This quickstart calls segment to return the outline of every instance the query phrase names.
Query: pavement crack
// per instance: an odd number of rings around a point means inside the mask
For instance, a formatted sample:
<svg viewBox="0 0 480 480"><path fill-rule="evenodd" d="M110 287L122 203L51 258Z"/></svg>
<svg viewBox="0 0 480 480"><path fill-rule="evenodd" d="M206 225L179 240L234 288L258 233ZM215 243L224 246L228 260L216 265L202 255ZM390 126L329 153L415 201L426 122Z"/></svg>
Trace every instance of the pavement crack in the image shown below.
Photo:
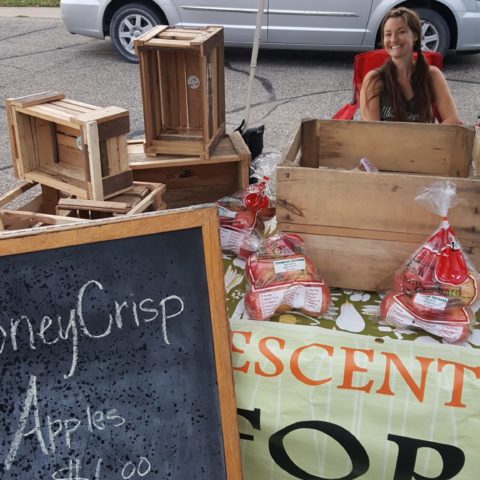
<svg viewBox="0 0 480 480"><path fill-rule="evenodd" d="M275 101L276 99L275 91L271 81L266 78L259 76L255 75L255 79L259 81L263 88L269 95L271 101ZM240 69L232 66L229 62L225 62L225 68L232 71L237 72L249 77L249 71L245 71L244 69Z"/></svg>
<svg viewBox="0 0 480 480"><path fill-rule="evenodd" d="M327 94L345 92L351 91L351 88L346 88L344 89L337 89L317 92L313 92L309 94L305 94L289 97L279 100L274 100L278 103L262 118L265 118L277 109L277 108L297 99ZM272 103L271 99L251 104L251 107L263 106ZM237 113L244 110L246 108L243 106L230 110L226 113L232 114L233 113Z"/></svg>
<svg viewBox="0 0 480 480"><path fill-rule="evenodd" d="M450 82L455 82L469 84L479 85L480 83L480 82L475 80L461 79L446 77L447 81Z"/></svg>
<svg viewBox="0 0 480 480"><path fill-rule="evenodd" d="M33 33L36 33L51 30L58 28L59 28L58 25L53 25L55 26L51 26L39 29L33 30L29 30L28 32L24 32L14 35L10 35L6 37L0 38L0 42L12 39L13 38L20 37L24 37Z"/></svg>
<svg viewBox="0 0 480 480"><path fill-rule="evenodd" d="M7 57L0 57L0 61L31 56L46 53L58 51L65 50L76 47L80 45L84 45L90 42L79 42L77 43L62 47L56 47L51 49L41 50L24 54L19 55L15 55Z"/></svg>

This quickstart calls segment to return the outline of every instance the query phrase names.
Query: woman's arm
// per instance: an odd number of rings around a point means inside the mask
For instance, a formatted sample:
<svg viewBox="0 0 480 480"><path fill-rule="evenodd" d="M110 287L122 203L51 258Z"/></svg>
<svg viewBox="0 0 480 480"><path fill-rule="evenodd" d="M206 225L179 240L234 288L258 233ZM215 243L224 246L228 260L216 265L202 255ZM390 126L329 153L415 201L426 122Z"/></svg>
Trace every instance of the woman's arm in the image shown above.
<svg viewBox="0 0 480 480"><path fill-rule="evenodd" d="M461 124L455 104L446 80L442 72L436 66L430 66L429 69L435 104L441 120L441 124Z"/></svg>
<svg viewBox="0 0 480 480"><path fill-rule="evenodd" d="M364 78L360 92L360 107L361 119L365 121L380 121L380 98L379 94L382 87L382 83L378 78L378 71L372 70L366 74L365 78Z"/></svg>

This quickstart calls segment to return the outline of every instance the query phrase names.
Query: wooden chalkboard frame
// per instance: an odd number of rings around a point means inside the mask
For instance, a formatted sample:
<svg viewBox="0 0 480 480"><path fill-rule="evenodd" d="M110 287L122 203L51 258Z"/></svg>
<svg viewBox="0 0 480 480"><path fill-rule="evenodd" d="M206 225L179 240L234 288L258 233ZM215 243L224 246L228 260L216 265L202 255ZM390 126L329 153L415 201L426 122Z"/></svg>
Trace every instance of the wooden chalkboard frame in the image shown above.
<svg viewBox="0 0 480 480"><path fill-rule="evenodd" d="M224 277L219 236L219 225L216 207L207 205L162 212L145 213L134 217L91 221L73 225L55 226L8 232L0 234L0 257L93 243L201 227L210 308L213 346L217 382L224 455L226 471L226 480L239 480L243 479L233 377L229 343L229 330L225 302Z"/></svg>

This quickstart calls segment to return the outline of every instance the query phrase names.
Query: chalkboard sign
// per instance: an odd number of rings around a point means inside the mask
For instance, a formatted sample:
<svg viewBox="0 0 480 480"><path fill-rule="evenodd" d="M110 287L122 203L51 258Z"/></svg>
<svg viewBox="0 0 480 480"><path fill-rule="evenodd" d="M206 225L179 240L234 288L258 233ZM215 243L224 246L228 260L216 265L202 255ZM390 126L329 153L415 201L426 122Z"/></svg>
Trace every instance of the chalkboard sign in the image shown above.
<svg viewBox="0 0 480 480"><path fill-rule="evenodd" d="M56 227L18 232L14 237L0 238L0 368L0 477L4 480L72 480L241 479L239 443L224 298L223 276L216 212L212 206L169 213L146 214L129 219L90 222L77 227Z"/></svg>

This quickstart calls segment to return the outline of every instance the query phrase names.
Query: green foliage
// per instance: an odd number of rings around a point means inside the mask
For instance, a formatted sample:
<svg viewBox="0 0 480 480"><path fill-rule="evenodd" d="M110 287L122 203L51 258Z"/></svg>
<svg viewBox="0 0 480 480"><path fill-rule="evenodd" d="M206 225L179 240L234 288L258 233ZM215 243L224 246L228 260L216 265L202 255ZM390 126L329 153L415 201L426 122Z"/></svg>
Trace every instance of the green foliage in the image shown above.
<svg viewBox="0 0 480 480"><path fill-rule="evenodd" d="M0 7L59 7L60 3L60 0L0 0Z"/></svg>

